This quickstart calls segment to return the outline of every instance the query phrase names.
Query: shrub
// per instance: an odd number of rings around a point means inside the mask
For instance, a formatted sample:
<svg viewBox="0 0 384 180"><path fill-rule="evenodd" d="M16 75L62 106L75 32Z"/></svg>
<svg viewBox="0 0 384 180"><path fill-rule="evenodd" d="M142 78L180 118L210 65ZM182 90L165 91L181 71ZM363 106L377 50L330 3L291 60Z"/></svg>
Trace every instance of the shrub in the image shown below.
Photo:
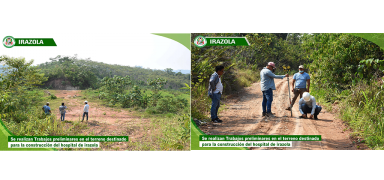
<svg viewBox="0 0 384 180"><path fill-rule="evenodd" d="M51 94L50 97L50 99L57 99L57 97L55 95Z"/></svg>
<svg viewBox="0 0 384 180"><path fill-rule="evenodd" d="M155 107L149 107L146 109L146 113L151 114L157 114L157 112Z"/></svg>

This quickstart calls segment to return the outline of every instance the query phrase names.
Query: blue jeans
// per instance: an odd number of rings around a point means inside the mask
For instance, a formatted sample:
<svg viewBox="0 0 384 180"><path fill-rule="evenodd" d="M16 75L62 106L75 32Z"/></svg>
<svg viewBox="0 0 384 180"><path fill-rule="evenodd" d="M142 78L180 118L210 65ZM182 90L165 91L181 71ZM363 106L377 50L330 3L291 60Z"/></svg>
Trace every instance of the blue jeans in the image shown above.
<svg viewBox="0 0 384 180"><path fill-rule="evenodd" d="M218 112L218 110L220 106L220 102L221 94L219 93L213 93L211 97L212 98L211 113L211 119L214 120L218 118L217 114Z"/></svg>
<svg viewBox="0 0 384 180"><path fill-rule="evenodd" d="M263 113L271 113L271 106L273 99L273 92L271 88L265 91L261 91L263 92L263 100L262 105Z"/></svg>
<svg viewBox="0 0 384 180"><path fill-rule="evenodd" d="M61 121L64 121L65 115L65 113L64 113L62 114L61 115L61 119L60 117Z"/></svg>
<svg viewBox="0 0 384 180"><path fill-rule="evenodd" d="M312 110L312 108L311 108L305 104L301 104L301 108L302 110L305 114L309 113L310 114ZM322 107L317 105L316 106L314 115L318 115L322 109Z"/></svg>
<svg viewBox="0 0 384 180"><path fill-rule="evenodd" d="M87 118L87 122L88 120L88 112L84 112L83 115L82 122L84 119L85 114Z"/></svg>

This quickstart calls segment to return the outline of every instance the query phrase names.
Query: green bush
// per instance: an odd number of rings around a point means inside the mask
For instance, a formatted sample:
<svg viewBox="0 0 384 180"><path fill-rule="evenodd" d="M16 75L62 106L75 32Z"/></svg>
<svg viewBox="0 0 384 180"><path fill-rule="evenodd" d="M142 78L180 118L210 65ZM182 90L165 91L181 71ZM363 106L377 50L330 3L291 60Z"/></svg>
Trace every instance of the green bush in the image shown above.
<svg viewBox="0 0 384 180"><path fill-rule="evenodd" d="M52 94L50 95L50 99L57 99L57 96L56 96Z"/></svg>
<svg viewBox="0 0 384 180"><path fill-rule="evenodd" d="M176 101L175 101L173 96L166 96L158 100L156 108L157 111L162 113L169 112L173 113L177 111L178 109L176 104L175 106Z"/></svg>
<svg viewBox="0 0 384 180"><path fill-rule="evenodd" d="M155 107L149 107L146 109L146 113L151 114L157 114L157 112Z"/></svg>

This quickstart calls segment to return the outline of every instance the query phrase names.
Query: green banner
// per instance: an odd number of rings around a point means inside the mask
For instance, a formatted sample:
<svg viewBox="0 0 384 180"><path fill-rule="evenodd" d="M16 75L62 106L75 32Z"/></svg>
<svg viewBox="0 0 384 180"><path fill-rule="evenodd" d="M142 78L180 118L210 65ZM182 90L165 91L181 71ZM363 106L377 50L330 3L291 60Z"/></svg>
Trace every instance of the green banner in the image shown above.
<svg viewBox="0 0 384 180"><path fill-rule="evenodd" d="M15 46L57 46L53 38L15 38L16 42Z"/></svg>
<svg viewBox="0 0 384 180"><path fill-rule="evenodd" d="M57 46L53 38L14 38L11 36L6 36L3 40L2 42L5 47L7 48L11 48L14 46Z"/></svg>
<svg viewBox="0 0 384 180"><path fill-rule="evenodd" d="M195 46L201 48L207 46L248 46L250 45L246 37L210 37L198 36L194 39L193 43L194 41Z"/></svg>
<svg viewBox="0 0 384 180"><path fill-rule="evenodd" d="M199 141L321 141L321 135L199 135Z"/></svg>
<svg viewBox="0 0 384 180"><path fill-rule="evenodd" d="M128 142L128 136L8 136L8 142Z"/></svg>
<svg viewBox="0 0 384 180"><path fill-rule="evenodd" d="M250 45L246 38L247 37L206 37L207 41L207 46L248 46Z"/></svg>

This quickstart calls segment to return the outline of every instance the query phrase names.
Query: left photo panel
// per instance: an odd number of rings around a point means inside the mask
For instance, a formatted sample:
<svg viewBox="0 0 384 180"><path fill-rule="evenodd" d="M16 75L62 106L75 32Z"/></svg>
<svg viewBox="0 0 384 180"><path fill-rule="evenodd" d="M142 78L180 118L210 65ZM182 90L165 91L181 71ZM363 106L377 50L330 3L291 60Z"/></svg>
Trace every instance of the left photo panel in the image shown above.
<svg viewBox="0 0 384 180"><path fill-rule="evenodd" d="M190 33L171 34L165 33L112 34L102 35L90 32L89 34L57 34L44 37L24 34L0 34L2 42L0 50L0 151L7 151L186 151L190 151L190 74L191 68Z"/></svg>

